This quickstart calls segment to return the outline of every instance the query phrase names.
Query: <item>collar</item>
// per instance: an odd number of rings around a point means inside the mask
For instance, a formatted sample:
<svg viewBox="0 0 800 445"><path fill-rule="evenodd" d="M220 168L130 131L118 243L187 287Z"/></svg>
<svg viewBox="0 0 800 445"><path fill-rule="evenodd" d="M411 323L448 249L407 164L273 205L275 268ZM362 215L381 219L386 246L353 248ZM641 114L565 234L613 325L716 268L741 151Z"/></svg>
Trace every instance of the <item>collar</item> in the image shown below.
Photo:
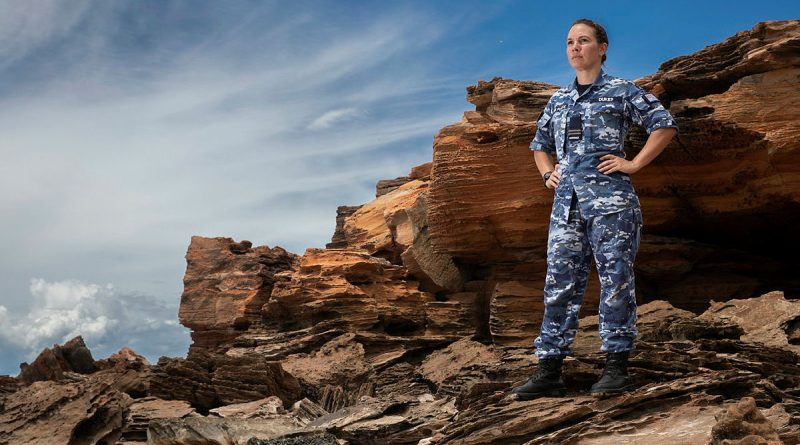
<svg viewBox="0 0 800 445"><path fill-rule="evenodd" d="M605 80L606 74L602 67L594 81L592 82L591 86L600 85L606 83L606 78ZM575 77L571 83L567 88L568 91L577 91L577 77Z"/></svg>

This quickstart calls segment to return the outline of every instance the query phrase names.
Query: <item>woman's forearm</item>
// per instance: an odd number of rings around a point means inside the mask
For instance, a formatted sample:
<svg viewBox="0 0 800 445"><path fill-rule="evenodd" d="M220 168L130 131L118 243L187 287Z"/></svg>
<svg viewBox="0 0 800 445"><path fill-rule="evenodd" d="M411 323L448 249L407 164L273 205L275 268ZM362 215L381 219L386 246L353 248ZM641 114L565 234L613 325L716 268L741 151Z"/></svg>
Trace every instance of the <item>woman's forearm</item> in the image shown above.
<svg viewBox="0 0 800 445"><path fill-rule="evenodd" d="M553 171L555 167L552 160L551 155L543 151L538 151L534 151L534 159L537 167L541 176L542 176L549 171Z"/></svg>
<svg viewBox="0 0 800 445"><path fill-rule="evenodd" d="M677 130L673 128L661 128L653 131L649 136L644 146L641 150L631 161L634 164L636 171L640 170L652 161L662 152L677 133Z"/></svg>

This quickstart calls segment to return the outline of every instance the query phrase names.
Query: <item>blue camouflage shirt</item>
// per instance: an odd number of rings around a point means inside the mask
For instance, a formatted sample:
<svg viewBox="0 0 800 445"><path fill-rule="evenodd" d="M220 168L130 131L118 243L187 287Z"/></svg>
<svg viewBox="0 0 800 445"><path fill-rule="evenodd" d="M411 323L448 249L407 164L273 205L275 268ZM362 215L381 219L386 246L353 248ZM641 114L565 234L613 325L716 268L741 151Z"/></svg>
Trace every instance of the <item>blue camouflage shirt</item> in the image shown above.
<svg viewBox="0 0 800 445"><path fill-rule="evenodd" d="M654 95L645 91L633 82L606 74L602 69L590 87L580 95L577 90L577 78L568 86L560 89L550 98L537 122L537 131L530 145L531 150L540 150L556 156L561 170L561 179L555 193L552 217L560 217L566 220L573 192L577 195L581 213L587 218L617 212L640 204L628 174L618 171L607 175L597 170L602 155L610 154L625 158L624 145L625 136L632 122L645 128L648 134L659 128L678 128L674 119Z"/></svg>

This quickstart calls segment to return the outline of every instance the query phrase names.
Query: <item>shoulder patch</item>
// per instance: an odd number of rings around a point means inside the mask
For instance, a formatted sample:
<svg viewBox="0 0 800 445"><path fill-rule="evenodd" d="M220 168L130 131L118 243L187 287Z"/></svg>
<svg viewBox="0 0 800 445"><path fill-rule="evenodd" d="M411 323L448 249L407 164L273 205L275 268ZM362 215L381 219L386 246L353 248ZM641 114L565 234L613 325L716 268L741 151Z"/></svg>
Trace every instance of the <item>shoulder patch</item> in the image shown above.
<svg viewBox="0 0 800 445"><path fill-rule="evenodd" d="M643 97L649 104L653 104L657 102L658 102L658 98L651 93L645 93Z"/></svg>

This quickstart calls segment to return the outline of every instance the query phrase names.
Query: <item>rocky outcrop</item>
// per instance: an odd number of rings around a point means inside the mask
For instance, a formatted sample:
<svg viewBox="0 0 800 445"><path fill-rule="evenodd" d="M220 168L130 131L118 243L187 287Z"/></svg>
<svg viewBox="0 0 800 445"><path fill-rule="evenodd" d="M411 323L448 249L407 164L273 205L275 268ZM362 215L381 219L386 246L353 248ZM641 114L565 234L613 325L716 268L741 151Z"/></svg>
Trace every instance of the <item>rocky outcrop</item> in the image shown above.
<svg viewBox="0 0 800 445"><path fill-rule="evenodd" d="M430 176L432 163L427 163L413 168L408 176L403 176L387 180L379 180L376 185L376 198L386 194L392 191L406 183L415 180L421 180L426 181L430 180Z"/></svg>
<svg viewBox="0 0 800 445"><path fill-rule="evenodd" d="M78 336L62 345L55 345L51 348L45 348L30 365L24 362L20 366L21 371L18 378L22 383L27 384L44 380L65 380L65 373L89 374L97 370L94 360L82 337Z"/></svg>
<svg viewBox="0 0 800 445"><path fill-rule="evenodd" d="M151 435L164 438L162 443L183 443L174 438L191 430L192 437L214 443L245 439L249 435L262 443L283 438L309 444L321 437L333 437L350 444L390 443L457 444L636 443L639 437L661 437L665 443L706 444L713 440L740 440L754 434L770 442L776 438L790 444L800 441L798 401L795 390L800 387L799 356L788 349L743 341L744 329L730 320L715 318L711 312L698 316L659 300L639 307L640 339L631 360L631 372L639 388L630 393L600 400L587 395L588 387L598 379L602 368L596 317L582 318L573 356L565 362L565 379L571 391L565 398L546 398L525 402L511 400L508 390L525 379L533 369L532 348L485 344L464 338L428 354L420 363L406 358L375 372L361 384L359 397L334 404L330 398L345 391L347 376L370 375L368 355L352 341L358 337L348 336L335 339L315 353L285 360L287 368L310 370L301 377L305 386L325 387L318 397L331 411L317 408L312 420L300 424L299 415L302 400L286 411L276 398L216 409L213 413L230 413L224 421L211 418L165 420L151 423ZM266 421L253 423L259 417Z"/></svg>
<svg viewBox="0 0 800 445"><path fill-rule="evenodd" d="M800 354L800 301L786 299L783 292L777 291L768 293L757 298L745 299L734 299L723 302L712 302L710 307L701 317L708 320L715 320L732 323L742 327L743 333L742 339L750 342L788 349Z"/></svg>
<svg viewBox="0 0 800 445"><path fill-rule="evenodd" d="M282 330L306 329L321 322L333 320L340 321L346 330L380 330L391 333L405 334L424 333L426 322L425 302L434 301L434 296L419 290L417 282L410 280L404 268L359 250L330 250L308 249L301 260L299 268L288 280L277 283L269 302L264 307L264 316L277 322Z"/></svg>
<svg viewBox="0 0 800 445"><path fill-rule="evenodd" d="M167 400L184 400L203 413L221 405L247 402L274 395L280 398L286 403L290 404L301 398L301 390L298 380L291 374L287 372L279 361L268 359L258 354L234 355L218 355L196 354L188 359L173 359L162 357L153 369L149 394Z"/></svg>
<svg viewBox="0 0 800 445"><path fill-rule="evenodd" d="M520 444L557 443L636 443L637 437L651 437L656 434L671 443L709 443L718 415L742 394L751 394L760 408L793 403L794 396L783 391L800 383L800 372L796 366L798 356L786 350L741 342L738 338L742 331L738 326L705 319L672 307L667 302L653 302L639 308L640 339L631 360L631 370L640 387L634 392L605 399L591 398L585 391L599 376L603 360L599 352L596 317L582 319L574 356L565 362L565 379L571 391L566 398L546 398L525 402L512 401L506 391L510 385L494 388L489 382L513 381L518 384L524 381L531 367L519 364L517 350L506 349L500 359L471 369L474 388L464 383L459 416L431 438L430 443Z"/></svg>
<svg viewBox="0 0 800 445"><path fill-rule="evenodd" d="M146 397L132 401L128 408L123 424L121 433L117 443L126 445L141 444L147 443L147 432L150 421L162 419L179 419L199 416L194 409L190 407L188 403L184 401L169 401L163 400L153 397Z"/></svg>
<svg viewBox="0 0 800 445"><path fill-rule="evenodd" d="M297 260L297 256L279 247L271 248L264 246L253 248L249 241L234 242L231 238L211 238L193 237L186 256L187 266L179 313L180 322L192 330L193 347L208 350L218 348L222 351L244 330L252 323L260 320L260 310L269 298L276 273L290 269Z"/></svg>
<svg viewBox="0 0 800 445"><path fill-rule="evenodd" d="M674 58L662 63L657 73L643 78L641 84L661 97L671 100L687 98L696 98L710 94L723 93L739 80L750 75L781 70L785 68L797 67L797 59L800 48L800 31L797 20L771 21L758 23L752 29L739 32L722 42L708 46L693 54Z"/></svg>
<svg viewBox="0 0 800 445"><path fill-rule="evenodd" d="M341 206L337 207L336 223L336 227L330 243L327 243L325 247L329 249L334 248L342 248L348 245L347 239L344 233L344 224L345 220L362 206Z"/></svg>
<svg viewBox="0 0 800 445"><path fill-rule="evenodd" d="M146 394L148 369L139 362L120 362L113 367L88 374L66 373L57 380L44 380L36 381L3 398L0 413L0 443L20 444L69 444L114 443L121 435L128 410L134 398Z"/></svg>

